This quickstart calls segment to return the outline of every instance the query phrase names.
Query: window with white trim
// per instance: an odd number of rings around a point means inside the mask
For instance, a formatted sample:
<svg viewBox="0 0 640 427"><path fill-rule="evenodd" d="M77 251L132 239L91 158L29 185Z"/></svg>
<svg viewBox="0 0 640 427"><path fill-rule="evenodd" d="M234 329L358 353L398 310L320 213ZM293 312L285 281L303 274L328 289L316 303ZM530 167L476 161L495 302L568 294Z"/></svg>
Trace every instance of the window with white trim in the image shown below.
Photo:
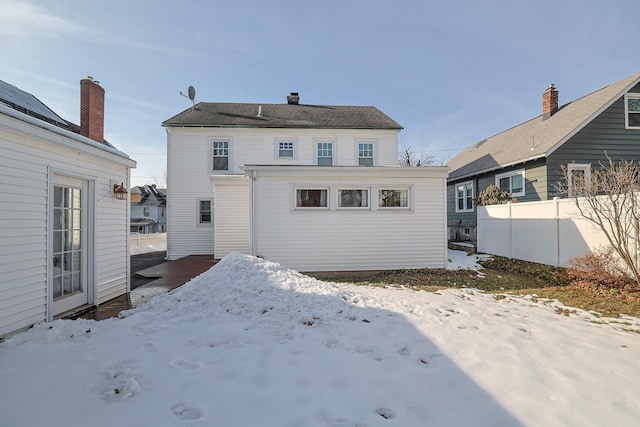
<svg viewBox="0 0 640 427"><path fill-rule="evenodd" d="M277 146L277 158L295 158L295 140L279 140L276 142Z"/></svg>
<svg viewBox="0 0 640 427"><path fill-rule="evenodd" d="M456 184L456 212L472 212L474 209L473 200L474 194L473 181L469 181L465 182Z"/></svg>
<svg viewBox="0 0 640 427"><path fill-rule="evenodd" d="M631 129L640 129L640 93L628 93L624 95L625 115L625 127Z"/></svg>
<svg viewBox="0 0 640 427"><path fill-rule="evenodd" d="M524 170L518 170L496 175L495 180L495 185L502 191L508 192L514 197L521 197L525 195L525 174Z"/></svg>
<svg viewBox="0 0 640 427"><path fill-rule="evenodd" d="M382 189L378 189L378 208L409 208L409 188L400 189L402 188L384 188Z"/></svg>
<svg viewBox="0 0 640 427"><path fill-rule="evenodd" d="M374 166L375 144L372 142L358 142L358 166Z"/></svg>
<svg viewBox="0 0 640 427"><path fill-rule="evenodd" d="M369 208L369 189L338 189L338 208Z"/></svg>
<svg viewBox="0 0 640 427"><path fill-rule="evenodd" d="M296 208L328 208L328 189L324 188L310 189L296 189Z"/></svg>
<svg viewBox="0 0 640 427"><path fill-rule="evenodd" d="M317 166L333 166L333 148L334 146L333 141L329 140L316 141L317 153Z"/></svg>
<svg viewBox="0 0 640 427"><path fill-rule="evenodd" d="M212 200L198 200L198 224L212 224Z"/></svg>
<svg viewBox="0 0 640 427"><path fill-rule="evenodd" d="M212 171L229 171L229 158L230 140L224 139L217 140L212 140Z"/></svg>
<svg viewBox="0 0 640 427"><path fill-rule="evenodd" d="M568 196L572 197L576 195L581 195L586 190L590 190L591 176L591 168L590 164L582 164L572 163L567 165L568 191Z"/></svg>

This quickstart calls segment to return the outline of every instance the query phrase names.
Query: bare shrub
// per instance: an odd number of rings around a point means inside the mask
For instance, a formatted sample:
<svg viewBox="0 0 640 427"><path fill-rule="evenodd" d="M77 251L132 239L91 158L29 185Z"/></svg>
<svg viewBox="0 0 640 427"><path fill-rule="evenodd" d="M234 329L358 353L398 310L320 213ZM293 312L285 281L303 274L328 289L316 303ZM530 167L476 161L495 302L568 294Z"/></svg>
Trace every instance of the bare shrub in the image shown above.
<svg viewBox="0 0 640 427"><path fill-rule="evenodd" d="M564 194L573 200L581 216L595 225L601 230L615 253L619 258L635 282L640 285L639 237L640 211L640 165L632 161L622 160L616 163L605 152L608 162L604 163L599 163L598 167L585 171L571 171L567 166L563 167L563 180L556 185L556 191L560 194Z"/></svg>
<svg viewBox="0 0 640 427"><path fill-rule="evenodd" d="M594 253L570 259L567 267L565 273L568 282L572 285L580 288L598 291L609 290L615 289L616 290L635 293L640 292L640 288L633 278L625 272L625 267L620 263L619 258L611 247Z"/></svg>

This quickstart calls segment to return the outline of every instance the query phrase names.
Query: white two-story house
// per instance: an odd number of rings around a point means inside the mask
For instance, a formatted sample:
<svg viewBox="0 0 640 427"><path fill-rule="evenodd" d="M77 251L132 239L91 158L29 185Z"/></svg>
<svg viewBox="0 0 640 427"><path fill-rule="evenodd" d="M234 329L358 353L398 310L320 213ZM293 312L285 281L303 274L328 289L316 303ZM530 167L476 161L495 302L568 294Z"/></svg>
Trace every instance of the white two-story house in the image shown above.
<svg viewBox="0 0 640 427"><path fill-rule="evenodd" d="M404 168L398 166L398 134L403 127L375 107L310 105L300 105L298 93L292 93L285 104L200 103L163 122L167 132L168 218L167 258L174 259L193 254L212 254L216 259L236 251L261 257L301 271L343 271L441 267L446 266L446 188L447 168Z"/></svg>

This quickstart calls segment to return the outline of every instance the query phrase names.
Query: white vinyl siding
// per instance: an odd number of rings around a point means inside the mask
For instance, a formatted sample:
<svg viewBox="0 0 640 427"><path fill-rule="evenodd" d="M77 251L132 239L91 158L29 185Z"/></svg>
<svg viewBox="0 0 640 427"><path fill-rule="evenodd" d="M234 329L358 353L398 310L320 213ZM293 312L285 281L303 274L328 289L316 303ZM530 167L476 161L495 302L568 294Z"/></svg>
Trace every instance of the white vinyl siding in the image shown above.
<svg viewBox="0 0 640 427"><path fill-rule="evenodd" d="M89 230L90 258L89 297L92 304L105 302L128 291L129 263L128 249L129 239L129 202L117 200L111 196L113 180L128 187L130 161L118 156L47 130L4 115L0 115L0 197L2 204L0 211L0 318L0 336L29 326L35 323L47 320L49 303L47 285L49 267L48 226L48 206L54 173L63 173L89 182L89 211L93 228Z"/></svg>
<svg viewBox="0 0 640 427"><path fill-rule="evenodd" d="M180 145L180 150L187 151L184 156L197 156L203 158L211 155L211 147L207 144L214 140L230 140L229 171L213 171L211 164L205 164L204 169L200 168L200 160L191 167L187 165L168 165L168 169L173 169L192 177L210 174L242 174L240 166L251 164L270 164L309 165L317 164L317 141L334 141L333 152L333 166L354 166L358 164L358 141L370 142L375 140L375 161L377 166L397 166L398 146L398 130L370 130L294 129L284 135L281 129L263 129L167 128L169 144ZM295 140L295 157L283 159L277 158L275 140ZM173 162L172 157L168 156L169 162ZM196 145L188 145L190 140Z"/></svg>
<svg viewBox="0 0 640 427"><path fill-rule="evenodd" d="M214 234L214 227L200 225L198 221L198 200L214 199L213 221L215 221L215 198L209 172L210 164L207 155L210 149L211 139L207 134L189 133L175 137L170 132L167 144L167 157L172 160L167 163L168 188L167 195L167 258L172 260L191 255L213 254Z"/></svg>
<svg viewBox="0 0 640 427"><path fill-rule="evenodd" d="M249 253L249 212L248 189L248 179L243 176L235 176L224 179L220 178L212 180L215 192L215 211L214 230L215 238L213 254L215 258L221 258L232 252Z"/></svg>
<svg viewBox="0 0 640 427"><path fill-rule="evenodd" d="M333 166L353 166L357 164L357 141L364 139L377 141L377 161L380 166L397 166L398 130L375 130L289 129L285 132L281 129L177 128L167 127L167 171L168 179L167 210L167 259L174 259L193 254L214 254L215 231L225 232L215 222L226 219L217 217L221 209L228 211L219 202L218 194L214 194L214 181L216 176L227 176L244 175L240 167L247 164L263 164L312 165L317 163L317 141L333 141ZM231 143L228 171L212 171L212 140L227 140ZM210 198L214 197L214 227L196 227L197 209L197 200ZM273 144L279 140L295 140L295 158L279 159L274 151L278 146ZM241 247L244 243L229 245L223 243L216 254L226 252L226 247L236 246ZM236 217L243 212L230 212Z"/></svg>
<svg viewBox="0 0 640 427"><path fill-rule="evenodd" d="M254 251L256 255L300 271L330 271L417 268L443 268L446 264L446 205L446 170L441 167L432 172L428 170L407 172L402 178L394 174L392 179L387 168L365 168L372 174L360 175L342 175L331 170L322 176L314 175L309 170L298 174L288 172L281 174L277 171L258 170L254 186ZM294 188L302 188L296 182L304 182L307 188L330 187L329 195L335 195L347 183L358 188L369 189L370 194L377 194L378 188L410 188L412 209L374 209L375 205L368 209L338 209L336 201L329 201L330 210L310 210L290 209L291 198L295 197Z"/></svg>

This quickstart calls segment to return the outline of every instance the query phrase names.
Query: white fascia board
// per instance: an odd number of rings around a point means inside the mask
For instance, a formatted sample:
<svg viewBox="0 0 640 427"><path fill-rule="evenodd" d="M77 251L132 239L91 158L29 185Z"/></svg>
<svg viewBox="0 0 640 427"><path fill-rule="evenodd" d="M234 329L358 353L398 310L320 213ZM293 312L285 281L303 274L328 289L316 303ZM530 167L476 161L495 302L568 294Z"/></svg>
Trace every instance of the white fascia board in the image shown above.
<svg viewBox="0 0 640 427"><path fill-rule="evenodd" d="M353 166L293 166L271 165L244 165L239 168L248 176L252 176L254 171L259 175L285 176L306 175L314 175L320 177L345 176L399 178L447 178L450 167L375 167Z"/></svg>

